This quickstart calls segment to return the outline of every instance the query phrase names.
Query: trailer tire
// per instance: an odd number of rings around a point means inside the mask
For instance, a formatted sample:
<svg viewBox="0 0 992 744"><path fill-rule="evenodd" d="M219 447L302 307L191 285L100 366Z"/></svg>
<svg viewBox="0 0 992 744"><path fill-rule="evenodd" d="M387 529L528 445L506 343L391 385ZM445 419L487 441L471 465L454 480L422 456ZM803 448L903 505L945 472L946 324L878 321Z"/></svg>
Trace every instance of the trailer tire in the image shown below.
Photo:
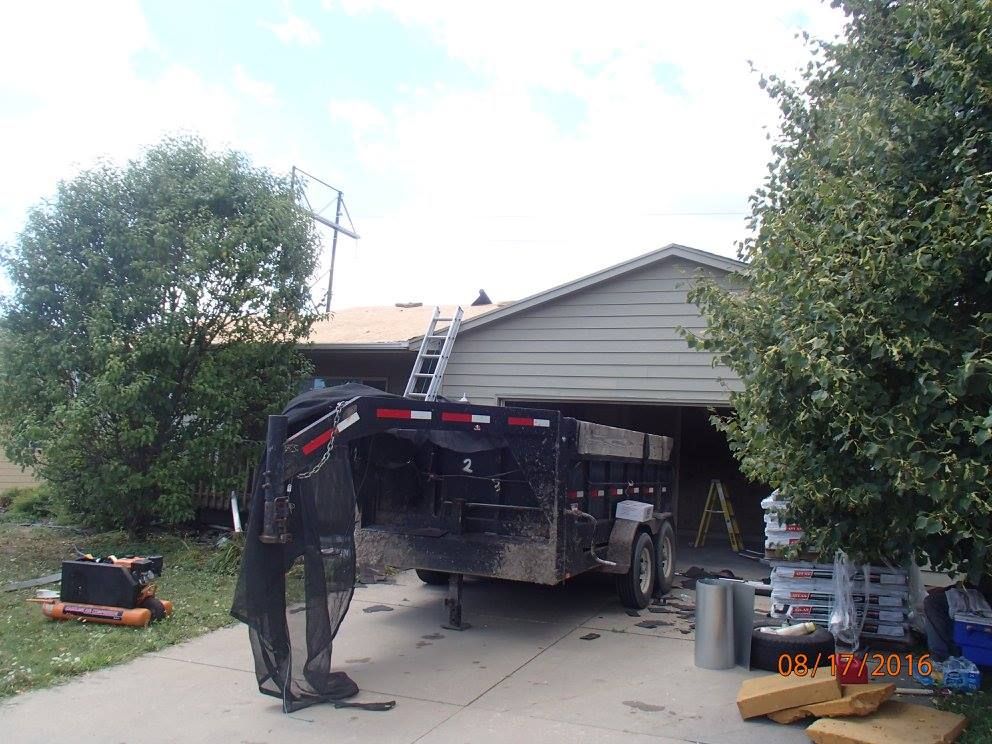
<svg viewBox="0 0 992 744"><path fill-rule="evenodd" d="M647 607L650 602L657 574L657 561L655 545L649 533L641 531L636 537L631 555L630 567L627 573L617 576L617 591L622 604L628 608L641 609Z"/></svg>
<svg viewBox="0 0 992 744"><path fill-rule="evenodd" d="M751 667L772 672L781 672L780 664L782 656L789 656L794 663L798 654L804 655L806 664L812 666L818 663L821 667L830 664L830 657L834 652L834 639L831 633L825 629L818 627L813 633L802 636L780 636L759 632L759 627L780 626L784 622L780 620L756 620L752 634L751 649Z"/></svg>
<svg viewBox="0 0 992 744"><path fill-rule="evenodd" d="M656 587L659 594L664 595L671 591L675 578L676 544L675 534L671 522L664 520L656 537L657 562Z"/></svg>
<svg viewBox="0 0 992 744"><path fill-rule="evenodd" d="M426 584L434 586L447 586L449 583L449 574L444 572L424 569L416 569L416 573L419 579Z"/></svg>

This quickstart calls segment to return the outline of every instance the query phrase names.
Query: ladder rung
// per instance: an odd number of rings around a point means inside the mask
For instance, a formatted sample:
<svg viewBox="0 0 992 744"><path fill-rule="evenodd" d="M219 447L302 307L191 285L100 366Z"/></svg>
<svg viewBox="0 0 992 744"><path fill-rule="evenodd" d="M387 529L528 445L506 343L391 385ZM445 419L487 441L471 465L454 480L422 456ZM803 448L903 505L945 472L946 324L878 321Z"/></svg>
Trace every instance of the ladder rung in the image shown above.
<svg viewBox="0 0 992 744"><path fill-rule="evenodd" d="M421 355L421 358L440 358L441 354L430 354L424 353L426 354Z"/></svg>
<svg viewBox="0 0 992 744"><path fill-rule="evenodd" d="M428 373L416 373L415 372L414 377L423 378L431 378L435 375Z"/></svg>
<svg viewBox="0 0 992 744"><path fill-rule="evenodd" d="M454 318L450 317L440 317L435 320L438 322L450 322L454 320Z"/></svg>
<svg viewBox="0 0 992 744"><path fill-rule="evenodd" d="M417 392L411 391L411 392L407 394L411 397L426 397L427 393Z"/></svg>

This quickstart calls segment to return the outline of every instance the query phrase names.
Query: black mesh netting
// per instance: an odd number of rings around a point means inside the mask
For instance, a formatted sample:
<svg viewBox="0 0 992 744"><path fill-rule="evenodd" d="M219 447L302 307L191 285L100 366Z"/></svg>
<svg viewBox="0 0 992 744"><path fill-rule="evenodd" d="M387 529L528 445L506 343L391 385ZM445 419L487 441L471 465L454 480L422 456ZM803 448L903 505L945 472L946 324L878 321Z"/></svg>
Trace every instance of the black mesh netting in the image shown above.
<svg viewBox="0 0 992 744"><path fill-rule="evenodd" d="M292 508L287 526L294 540L287 544L264 544L258 539L262 526L264 496L261 477L255 479L241 569L231 614L248 625L259 691L280 698L287 713L317 702L339 700L355 695L359 688L344 672L331 672L332 643L351 601L355 577L355 494L347 445L333 449L327 463L310 478L293 480L291 495ZM307 392L293 399L282 412L288 417L290 436L336 408L339 403L360 396L386 396L382 391L358 384L347 385ZM287 572L302 564L304 595L287 608ZM264 469L264 454L258 472Z"/></svg>

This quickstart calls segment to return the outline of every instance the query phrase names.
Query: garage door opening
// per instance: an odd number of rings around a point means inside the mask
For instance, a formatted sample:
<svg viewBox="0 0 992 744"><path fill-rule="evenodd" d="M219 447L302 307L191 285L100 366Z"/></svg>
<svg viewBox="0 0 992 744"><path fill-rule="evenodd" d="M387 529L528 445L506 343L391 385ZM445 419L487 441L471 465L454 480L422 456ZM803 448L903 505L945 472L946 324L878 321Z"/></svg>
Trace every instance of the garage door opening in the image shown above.
<svg viewBox="0 0 992 744"><path fill-rule="evenodd" d="M546 401L508 400L501 403L508 405L556 410L567 416L602 424L673 437L675 445L672 457L676 475L674 499L676 523L681 544L689 544L694 538L701 518L711 480L719 479L726 489L734 507L746 548L756 551L764 551L764 524L760 501L770 490L766 485L749 481L741 472L724 435L710 423L711 410L701 407L649 404L615 404L569 401ZM715 514L706 542L707 546L729 546L729 541L724 522ZM727 414L729 409L716 409L719 414Z"/></svg>

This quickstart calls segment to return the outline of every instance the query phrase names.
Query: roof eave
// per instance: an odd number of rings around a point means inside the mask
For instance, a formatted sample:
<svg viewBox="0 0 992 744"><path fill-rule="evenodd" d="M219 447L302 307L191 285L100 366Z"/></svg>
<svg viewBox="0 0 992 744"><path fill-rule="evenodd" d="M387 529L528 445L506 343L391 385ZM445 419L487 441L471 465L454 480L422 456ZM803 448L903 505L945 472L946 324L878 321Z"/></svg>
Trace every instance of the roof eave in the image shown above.
<svg viewBox="0 0 992 744"><path fill-rule="evenodd" d="M409 341L394 341L392 342L350 343L346 342L316 343L301 343L296 346L300 350L325 350L348 351L409 351Z"/></svg>

